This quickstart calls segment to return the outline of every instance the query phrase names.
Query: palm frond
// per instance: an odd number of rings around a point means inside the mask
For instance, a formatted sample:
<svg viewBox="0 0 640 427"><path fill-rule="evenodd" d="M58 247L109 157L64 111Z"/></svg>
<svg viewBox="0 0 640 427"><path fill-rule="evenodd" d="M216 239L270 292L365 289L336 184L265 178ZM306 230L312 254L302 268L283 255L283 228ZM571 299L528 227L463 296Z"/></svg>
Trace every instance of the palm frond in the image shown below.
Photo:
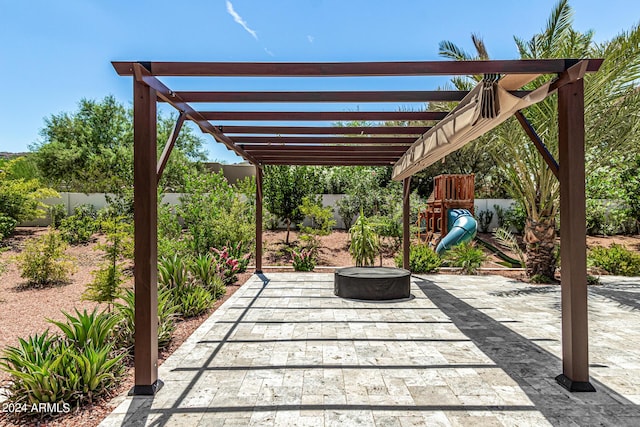
<svg viewBox="0 0 640 427"><path fill-rule="evenodd" d="M472 57L465 51L454 43L446 40L439 43L439 55L443 57L455 60L460 61L470 60Z"/></svg>
<svg viewBox="0 0 640 427"><path fill-rule="evenodd" d="M473 43L477 53L477 59L483 60L487 60L490 58L484 42L480 36L476 34L472 34L471 37Z"/></svg>

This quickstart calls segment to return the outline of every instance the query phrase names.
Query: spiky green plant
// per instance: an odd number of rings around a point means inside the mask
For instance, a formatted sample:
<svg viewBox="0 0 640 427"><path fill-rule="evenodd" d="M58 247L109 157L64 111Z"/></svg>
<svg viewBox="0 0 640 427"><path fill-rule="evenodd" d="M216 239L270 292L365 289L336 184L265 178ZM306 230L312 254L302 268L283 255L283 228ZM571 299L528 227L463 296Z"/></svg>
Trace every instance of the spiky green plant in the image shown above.
<svg viewBox="0 0 640 427"><path fill-rule="evenodd" d="M361 209L359 217L349 231L351 236L350 241L350 246L349 251L355 262L356 266L372 266L379 251L380 245L379 238L371 221L366 217Z"/></svg>
<svg viewBox="0 0 640 427"><path fill-rule="evenodd" d="M131 290L127 290L121 295L122 303L115 303L115 312L119 319L119 321L115 328L115 337L116 347L127 350L132 354L134 346L135 318L135 293ZM163 348L167 346L171 340L172 333L175 329L175 321L177 308L172 299L172 294L170 290L165 289L158 292L158 344L159 348Z"/></svg>
<svg viewBox="0 0 640 427"><path fill-rule="evenodd" d="M83 348L87 346L91 346L95 348L102 348L108 345L112 336L114 327L118 322L118 317L106 312L99 312L97 307L89 314L85 308L82 313L77 309L75 309L75 316L66 312L62 312L66 318L66 322L57 321L49 319L48 321L56 326L62 331L68 342L78 348Z"/></svg>
<svg viewBox="0 0 640 427"><path fill-rule="evenodd" d="M525 255L520 247L516 238L511 232L504 228L496 228L493 233L494 237L500 245L514 253L520 262L523 267L526 262Z"/></svg>

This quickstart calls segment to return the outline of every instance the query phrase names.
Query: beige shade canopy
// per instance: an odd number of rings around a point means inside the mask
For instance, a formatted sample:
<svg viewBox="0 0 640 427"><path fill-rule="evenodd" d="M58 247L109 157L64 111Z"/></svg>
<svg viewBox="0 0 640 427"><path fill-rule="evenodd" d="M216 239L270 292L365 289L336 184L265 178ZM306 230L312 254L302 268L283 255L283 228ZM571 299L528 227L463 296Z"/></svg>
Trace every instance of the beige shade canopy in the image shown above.
<svg viewBox="0 0 640 427"><path fill-rule="evenodd" d="M517 81L504 79L493 82L489 77L478 83L449 114L415 141L394 166L392 176L393 180L401 180L414 174L436 162L499 125L520 110L545 99L550 93L550 82L545 84L521 97L510 93L509 90L518 89L512 86L522 84L522 79Z"/></svg>

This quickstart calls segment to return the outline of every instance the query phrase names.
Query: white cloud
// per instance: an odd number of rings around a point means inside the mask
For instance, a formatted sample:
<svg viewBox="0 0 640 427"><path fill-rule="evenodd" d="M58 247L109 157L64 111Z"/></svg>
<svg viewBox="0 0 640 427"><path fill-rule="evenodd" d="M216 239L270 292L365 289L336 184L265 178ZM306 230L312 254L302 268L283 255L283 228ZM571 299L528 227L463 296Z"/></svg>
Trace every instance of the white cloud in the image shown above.
<svg viewBox="0 0 640 427"><path fill-rule="evenodd" d="M315 39L313 36L309 35L307 35L307 38L310 43L313 43Z"/></svg>
<svg viewBox="0 0 640 427"><path fill-rule="evenodd" d="M226 0L226 7L227 11L233 18L235 22L239 24L250 34L258 41L258 37L256 31L250 28L247 23L234 9L232 3L228 0Z"/></svg>
<svg viewBox="0 0 640 427"><path fill-rule="evenodd" d="M267 48L265 46L264 50L269 56L273 57L275 56L273 52L272 52Z"/></svg>

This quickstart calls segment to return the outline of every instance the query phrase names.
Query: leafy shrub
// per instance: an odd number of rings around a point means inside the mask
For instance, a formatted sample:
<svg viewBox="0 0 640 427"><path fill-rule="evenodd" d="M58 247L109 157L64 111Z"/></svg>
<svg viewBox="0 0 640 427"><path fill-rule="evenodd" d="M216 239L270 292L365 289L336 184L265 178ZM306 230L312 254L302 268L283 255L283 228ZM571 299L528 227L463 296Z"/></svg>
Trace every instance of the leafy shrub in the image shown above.
<svg viewBox="0 0 640 427"><path fill-rule="evenodd" d="M48 329L44 334L31 336L27 339L19 339L19 346L9 346L4 352L0 367L12 376L9 401L18 404L34 404L45 403L74 404L78 405L84 402L92 402L113 388L119 381L124 371L122 360L123 355L114 355L111 340L114 325L118 319L106 313L98 313L95 309L91 314L81 313L76 310L77 317L66 313L67 322L52 322L64 332L62 336L49 335Z"/></svg>
<svg viewBox="0 0 640 427"><path fill-rule="evenodd" d="M588 273L587 278L587 285L590 286L597 286L602 284L599 277L597 276L589 275Z"/></svg>
<svg viewBox="0 0 640 427"><path fill-rule="evenodd" d="M214 300L213 295L208 290L193 284L183 288L178 292L174 291L173 296L177 306L177 310L183 317L188 318L200 315L208 310L211 306Z"/></svg>
<svg viewBox="0 0 640 427"><path fill-rule="evenodd" d="M99 302L106 302L111 305L120 292L120 286L123 281L123 270L122 261L124 257L132 257L133 240L131 234L131 225L125 222L125 217L112 217L103 221L101 227L107 235L107 240L106 244L100 244L95 247L105 252L103 265L98 270L94 272L94 281L88 285L87 289L83 295L83 298Z"/></svg>
<svg viewBox="0 0 640 427"><path fill-rule="evenodd" d="M135 293L128 289L121 295L122 303L118 302L115 303L115 312L118 317L118 323L114 329L115 333L115 341L117 349L124 349L133 355L134 343L135 319ZM170 290L166 289L162 289L158 291L158 347L163 348L167 346L171 340L172 333L175 329L175 321L177 308L172 299L172 294Z"/></svg>
<svg viewBox="0 0 640 427"><path fill-rule="evenodd" d="M487 257L481 248L476 247L472 242L466 242L455 246L448 250L445 254L445 259L448 265L461 268L461 273L464 274L473 275L477 274L478 270Z"/></svg>
<svg viewBox="0 0 640 427"><path fill-rule="evenodd" d="M43 188L38 179L27 179L20 176L15 166L19 164L22 160L18 158L9 161L0 169L0 239L4 238L12 233L16 225L21 222L45 217L48 207L41 201L46 198L57 197L58 193L49 188Z"/></svg>
<svg viewBox="0 0 640 427"><path fill-rule="evenodd" d="M353 223L354 219L358 213L360 205L359 204L355 197L347 194L342 198L336 202L338 209L338 213L343 221L346 229L350 229Z"/></svg>
<svg viewBox="0 0 640 427"><path fill-rule="evenodd" d="M442 263L442 261L438 254L425 244L412 244L410 247L409 262L409 268L412 273L433 273L438 271ZM401 252L395 258L396 267L403 267L403 256Z"/></svg>
<svg viewBox="0 0 640 427"><path fill-rule="evenodd" d="M65 252L67 245L62 239L59 232L50 228L47 233L35 238L29 239L26 243L22 253L16 257L18 265L21 271L21 277L28 279L28 284L32 286L39 287L67 282L70 276L75 269L72 263L72 257L66 255Z"/></svg>
<svg viewBox="0 0 640 427"><path fill-rule="evenodd" d="M490 210L482 210L477 213L477 217L479 229L480 233L487 233L490 224L493 219L494 213Z"/></svg>
<svg viewBox="0 0 640 427"><path fill-rule="evenodd" d="M505 224L505 220L506 210L499 205L494 203L493 208L494 212L495 211L497 218L497 224L498 228L502 228Z"/></svg>
<svg viewBox="0 0 640 427"><path fill-rule="evenodd" d="M59 229L64 240L71 245L83 244L89 242L93 234L98 231L97 214L95 208L91 205L80 205L75 208L74 214L62 220Z"/></svg>
<svg viewBox="0 0 640 427"><path fill-rule="evenodd" d="M267 210L263 208L263 224L265 229L268 230L277 230L279 225L279 221L278 217L271 213Z"/></svg>
<svg viewBox="0 0 640 427"><path fill-rule="evenodd" d="M255 222L253 206L236 194L234 189L228 183L221 172L217 174L209 174L190 177L187 183L186 193L181 199L181 206L175 208L182 219L191 236L190 245L193 254L197 255L207 253L212 246L218 248L228 244L235 245L239 242L251 242L255 235Z"/></svg>
<svg viewBox="0 0 640 427"><path fill-rule="evenodd" d="M237 275L240 271L240 262L230 254L228 247L224 245L223 249L211 248L211 253L216 262L216 267L218 275L222 278L224 284L229 285L234 283L238 280Z"/></svg>
<svg viewBox="0 0 640 427"><path fill-rule="evenodd" d="M302 249L299 251L293 249L292 254L293 266L295 271L305 271L303 272L311 271L315 268L316 260L312 250L308 249Z"/></svg>
<svg viewBox="0 0 640 427"><path fill-rule="evenodd" d="M640 254L635 253L627 249L623 246L619 244L612 244L609 248L599 247L595 247L590 250L588 258L590 265L601 268L611 274L626 276L640 276Z"/></svg>
<svg viewBox="0 0 640 427"><path fill-rule="evenodd" d="M555 279L554 279L542 274L535 274L530 278L530 282L536 284L547 284L556 283Z"/></svg>
<svg viewBox="0 0 640 427"><path fill-rule="evenodd" d="M522 234L524 230L525 226L525 222L527 217L526 211L524 207L521 203L516 203L504 213L504 225L508 228L514 228L517 234Z"/></svg>
<svg viewBox="0 0 640 427"><path fill-rule="evenodd" d="M61 225L62 221L67 215L66 206L63 204L56 204L49 207L50 224L53 228L58 229Z"/></svg>
<svg viewBox="0 0 640 427"><path fill-rule="evenodd" d="M356 266L370 266L374 264L375 258L379 251L380 245L378 236L374 229L374 225L365 216L362 211L355 223L350 229L351 239L349 251L355 262Z"/></svg>
<svg viewBox="0 0 640 427"><path fill-rule="evenodd" d="M326 235L330 234L332 229L336 224L336 222L333 218L333 209L330 207L323 207L319 197L311 197L307 196L302 199L302 203L299 207L300 212L311 220L311 226L307 227L300 224L299 225L300 230L304 233L318 235Z"/></svg>
<svg viewBox="0 0 640 427"><path fill-rule="evenodd" d="M226 247L230 256L238 261L238 273L242 273L246 271L250 260L253 249L250 244L245 243L243 240L234 245L229 242L228 241Z"/></svg>
<svg viewBox="0 0 640 427"><path fill-rule="evenodd" d="M0 213L0 240L5 238L12 234L15 229L17 222L15 219Z"/></svg>
<svg viewBox="0 0 640 427"><path fill-rule="evenodd" d="M380 255L382 258L382 251L389 250L394 253L399 249L402 243L402 211L398 212L399 216L394 217L389 215L385 216L376 216L371 219L374 229L380 240Z"/></svg>
<svg viewBox="0 0 640 427"><path fill-rule="evenodd" d="M167 238L168 239L179 239L182 234L182 227L174 210L169 204L161 204L158 208L158 236Z"/></svg>

